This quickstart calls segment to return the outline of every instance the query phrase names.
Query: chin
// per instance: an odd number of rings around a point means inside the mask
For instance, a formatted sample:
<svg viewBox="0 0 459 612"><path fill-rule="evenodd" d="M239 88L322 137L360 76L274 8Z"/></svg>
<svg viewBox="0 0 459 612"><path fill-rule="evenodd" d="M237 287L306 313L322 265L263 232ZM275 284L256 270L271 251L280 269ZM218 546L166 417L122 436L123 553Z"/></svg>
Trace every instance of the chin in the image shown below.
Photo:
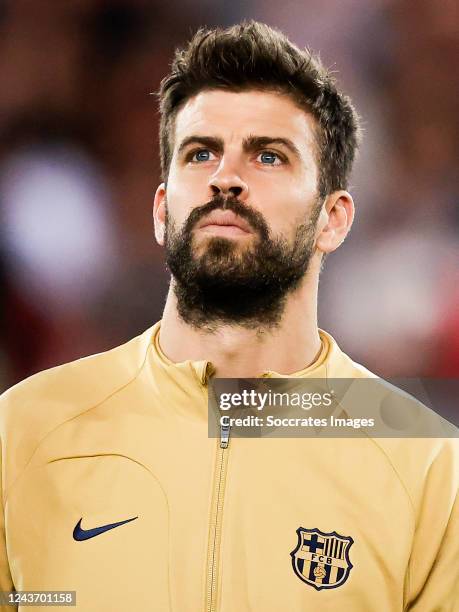
<svg viewBox="0 0 459 612"><path fill-rule="evenodd" d="M218 256L226 256L234 251L239 247L240 241L231 237L215 236L208 234L202 237L201 239L194 241L193 247L193 251L199 255L203 255L205 251L208 255Z"/></svg>

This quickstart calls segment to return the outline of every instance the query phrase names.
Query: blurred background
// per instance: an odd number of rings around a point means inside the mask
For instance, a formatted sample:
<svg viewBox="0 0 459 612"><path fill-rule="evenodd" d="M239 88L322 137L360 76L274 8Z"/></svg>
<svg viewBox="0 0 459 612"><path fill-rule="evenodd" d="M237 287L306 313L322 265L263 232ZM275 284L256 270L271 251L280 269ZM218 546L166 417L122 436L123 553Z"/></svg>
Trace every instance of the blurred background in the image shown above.
<svg viewBox="0 0 459 612"><path fill-rule="evenodd" d="M357 220L345 244L327 260L320 287L320 326L333 334L345 351L381 376L457 377L459 373L459 218L455 182L459 140L456 104L458 29L457 6L450 0L312 0L275 2L271 0L237 0L224 4L209 0L185 0L167 3L142 0L39 0L17 0L0 4L0 317L0 391L36 371L115 346L133 337L160 319L168 285L162 250L154 242L151 215L153 195L159 180L157 136L158 114L154 92L167 71L174 47L183 44L198 26L228 25L252 17L283 29L299 46L310 46L336 74L340 86L351 96L363 120L364 140L350 187L357 205Z"/></svg>

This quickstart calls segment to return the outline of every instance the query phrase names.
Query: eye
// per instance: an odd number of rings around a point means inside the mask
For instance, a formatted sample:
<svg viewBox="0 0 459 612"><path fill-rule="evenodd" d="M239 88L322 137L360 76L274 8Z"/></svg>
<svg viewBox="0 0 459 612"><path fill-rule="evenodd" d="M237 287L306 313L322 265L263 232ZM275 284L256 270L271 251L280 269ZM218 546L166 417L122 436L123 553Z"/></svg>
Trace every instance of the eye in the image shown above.
<svg viewBox="0 0 459 612"><path fill-rule="evenodd" d="M279 154L272 151L262 151L257 157L257 161L260 161L264 165L270 165L274 166L281 165L283 162Z"/></svg>
<svg viewBox="0 0 459 612"><path fill-rule="evenodd" d="M206 149L200 149L196 151L191 153L190 156L189 161L196 163L210 161L216 158L215 157L214 155L210 150Z"/></svg>

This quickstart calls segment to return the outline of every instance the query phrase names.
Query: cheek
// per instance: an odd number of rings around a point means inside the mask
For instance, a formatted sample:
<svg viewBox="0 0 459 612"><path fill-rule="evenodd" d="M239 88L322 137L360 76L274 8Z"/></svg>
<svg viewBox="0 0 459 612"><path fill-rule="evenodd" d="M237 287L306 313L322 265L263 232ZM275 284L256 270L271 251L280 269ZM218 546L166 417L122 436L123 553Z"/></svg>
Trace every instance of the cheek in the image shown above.
<svg viewBox="0 0 459 612"><path fill-rule="evenodd" d="M172 218L180 225L184 223L192 210L196 207L206 204L210 198L206 188L206 183L202 178L197 176L197 174L190 173L185 176L183 172L171 169L168 177L167 190L167 200L169 212Z"/></svg>
<svg viewBox="0 0 459 612"><path fill-rule="evenodd" d="M292 225L298 219L307 219L311 211L311 203L314 198L314 194L305 189L304 182L300 185L291 177L278 177L277 180L257 180L252 182L252 189L249 185L249 203L261 212L271 227L273 231L289 236L291 232Z"/></svg>
<svg viewBox="0 0 459 612"><path fill-rule="evenodd" d="M170 190L168 186L167 193L167 206L169 219L172 219L178 228L182 227L188 218L194 207L192 203L189 190L179 190L172 188Z"/></svg>

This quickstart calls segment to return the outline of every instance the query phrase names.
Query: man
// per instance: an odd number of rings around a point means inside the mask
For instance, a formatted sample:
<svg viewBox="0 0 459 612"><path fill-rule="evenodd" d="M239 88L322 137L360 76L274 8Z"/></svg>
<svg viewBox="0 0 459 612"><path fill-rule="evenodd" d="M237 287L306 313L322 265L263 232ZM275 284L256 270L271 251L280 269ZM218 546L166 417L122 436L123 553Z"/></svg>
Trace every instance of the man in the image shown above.
<svg viewBox="0 0 459 612"><path fill-rule="evenodd" d="M208 385L211 378L368 378L374 376L344 354L330 336L317 328L317 285L323 258L342 244L354 217L353 201L346 189L358 139L358 120L350 101L338 91L330 76L309 52L299 50L277 31L253 22L224 30L199 31L175 60L161 87L161 154L164 180L154 196L155 239L164 246L172 278L162 320L125 346L36 375L3 395L1 410L4 522L0 573L2 590L76 590L77 609L87 611L266 612L318 610L362 611L453 610L459 563L457 487L458 475L457 444L441 439L232 438L226 427L220 440L208 436Z"/></svg>

